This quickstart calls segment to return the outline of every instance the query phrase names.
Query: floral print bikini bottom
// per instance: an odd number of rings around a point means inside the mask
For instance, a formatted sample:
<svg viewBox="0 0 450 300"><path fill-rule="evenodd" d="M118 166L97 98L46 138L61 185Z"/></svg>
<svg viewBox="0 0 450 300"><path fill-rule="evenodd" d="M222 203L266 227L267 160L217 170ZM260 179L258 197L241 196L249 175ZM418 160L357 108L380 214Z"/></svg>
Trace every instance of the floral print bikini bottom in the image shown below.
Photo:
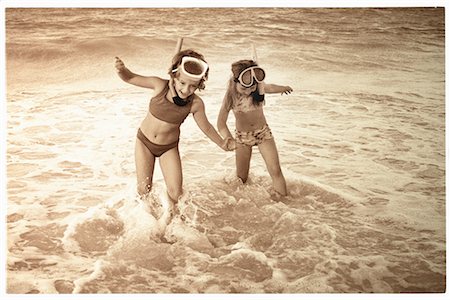
<svg viewBox="0 0 450 300"><path fill-rule="evenodd" d="M263 128L257 130L246 132L235 130L235 138L237 143L243 144L251 147L257 145L261 144L262 142L266 140L273 139L273 136L271 131L268 125L266 123Z"/></svg>

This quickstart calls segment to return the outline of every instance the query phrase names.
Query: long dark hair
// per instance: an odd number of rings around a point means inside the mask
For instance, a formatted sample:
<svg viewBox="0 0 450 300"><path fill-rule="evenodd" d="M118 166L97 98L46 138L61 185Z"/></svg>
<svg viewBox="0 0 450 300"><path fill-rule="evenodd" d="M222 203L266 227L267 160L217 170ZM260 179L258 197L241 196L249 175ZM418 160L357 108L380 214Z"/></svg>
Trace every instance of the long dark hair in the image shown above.
<svg viewBox="0 0 450 300"><path fill-rule="evenodd" d="M224 97L225 107L227 110L231 110L236 102L239 100L239 94L236 88L237 83L238 85L237 79L242 71L248 68L253 66L257 66L256 62L252 60L241 60L234 62L231 66L232 75L229 80L227 90ZM252 97L252 101L253 105L257 106L261 105L261 100L257 100L257 97ZM253 93L258 93L258 83L257 83L256 89Z"/></svg>
<svg viewBox="0 0 450 300"><path fill-rule="evenodd" d="M174 75L173 70L177 68L181 63L182 58L186 56L193 57L201 60L207 63L203 55L191 49L187 49L181 51L176 54L175 55L172 60L172 64L168 72L168 73L173 79ZM209 67L207 71L206 71L204 79L201 79L199 83L198 89L201 90L205 89L205 81L208 79Z"/></svg>

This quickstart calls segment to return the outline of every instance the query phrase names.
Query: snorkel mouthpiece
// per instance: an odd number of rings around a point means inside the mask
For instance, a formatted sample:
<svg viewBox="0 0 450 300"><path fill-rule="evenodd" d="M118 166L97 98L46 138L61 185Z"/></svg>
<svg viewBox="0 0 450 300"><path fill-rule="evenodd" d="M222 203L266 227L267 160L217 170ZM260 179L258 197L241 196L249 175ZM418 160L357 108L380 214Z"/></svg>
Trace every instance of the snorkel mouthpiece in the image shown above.
<svg viewBox="0 0 450 300"><path fill-rule="evenodd" d="M257 90L255 90L255 91L251 93L252 98L256 101L259 102L263 102L265 98L265 94L259 94L261 93Z"/></svg>
<svg viewBox="0 0 450 300"><path fill-rule="evenodd" d="M182 98L177 95L173 97L172 98L173 102L178 106L184 106L188 104L189 102L190 101L186 101L182 99Z"/></svg>

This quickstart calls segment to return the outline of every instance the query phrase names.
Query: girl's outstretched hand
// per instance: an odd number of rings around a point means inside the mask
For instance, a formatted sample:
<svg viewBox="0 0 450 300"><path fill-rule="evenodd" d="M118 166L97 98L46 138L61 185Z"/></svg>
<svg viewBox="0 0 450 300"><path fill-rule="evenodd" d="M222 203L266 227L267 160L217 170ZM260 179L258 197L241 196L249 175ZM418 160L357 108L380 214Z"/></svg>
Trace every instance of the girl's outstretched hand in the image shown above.
<svg viewBox="0 0 450 300"><path fill-rule="evenodd" d="M284 86L282 91L281 94L281 95L285 94L289 94L294 90L289 86Z"/></svg>
<svg viewBox="0 0 450 300"><path fill-rule="evenodd" d="M125 66L123 62L119 57L115 57L115 67L117 71L117 72L121 72L121 71L125 70Z"/></svg>

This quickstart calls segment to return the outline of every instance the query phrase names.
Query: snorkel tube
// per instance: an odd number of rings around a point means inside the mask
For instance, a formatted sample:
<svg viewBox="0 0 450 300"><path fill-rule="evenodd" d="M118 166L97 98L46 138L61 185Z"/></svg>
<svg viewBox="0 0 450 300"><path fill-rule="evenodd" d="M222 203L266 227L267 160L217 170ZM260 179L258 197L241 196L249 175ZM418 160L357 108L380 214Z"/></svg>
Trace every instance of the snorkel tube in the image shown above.
<svg viewBox="0 0 450 300"><path fill-rule="evenodd" d="M265 93L264 86L264 82L260 82L262 83L257 85L258 87L257 91L253 92L252 95L253 99L254 99L259 102L260 102L264 101L265 97L264 98ZM252 58L255 63L258 64L257 54L255 45L252 42Z"/></svg>
<svg viewBox="0 0 450 300"><path fill-rule="evenodd" d="M178 94L175 89L173 85L173 78L171 77L169 84L169 88L173 96L172 99L175 104L179 106L183 106L187 105L188 102L183 100ZM182 47L183 39L181 36L180 38L178 38L177 44L175 50L175 55L180 52Z"/></svg>
<svg viewBox="0 0 450 300"><path fill-rule="evenodd" d="M175 54L179 53L181 50L183 42L183 38L181 37L179 37L177 43L175 50Z"/></svg>

